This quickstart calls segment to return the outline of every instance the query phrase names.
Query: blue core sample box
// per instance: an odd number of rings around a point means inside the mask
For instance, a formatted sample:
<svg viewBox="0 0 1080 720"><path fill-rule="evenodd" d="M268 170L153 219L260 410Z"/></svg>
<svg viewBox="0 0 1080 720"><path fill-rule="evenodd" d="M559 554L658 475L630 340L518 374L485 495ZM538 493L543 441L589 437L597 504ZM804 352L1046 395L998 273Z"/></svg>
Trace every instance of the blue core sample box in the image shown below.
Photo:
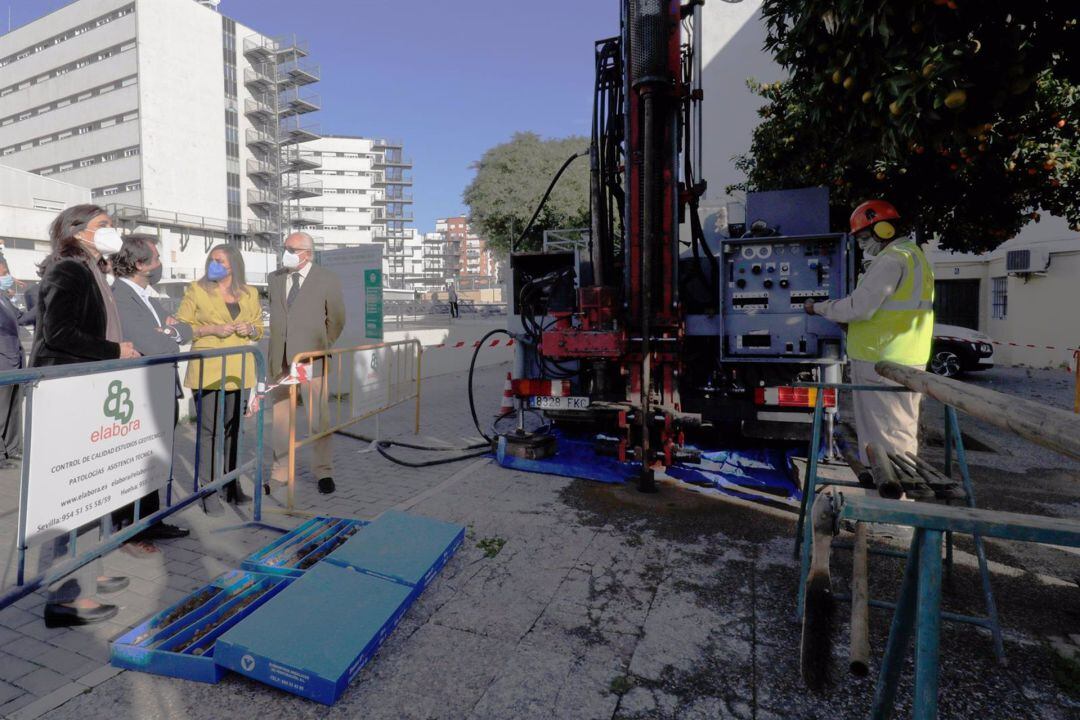
<svg viewBox="0 0 1080 720"><path fill-rule="evenodd" d="M111 664L117 667L215 684L227 671L214 662L213 651L217 638L280 591L290 582L289 578L248 572L230 571L172 606L146 620L113 642L111 648Z"/></svg>

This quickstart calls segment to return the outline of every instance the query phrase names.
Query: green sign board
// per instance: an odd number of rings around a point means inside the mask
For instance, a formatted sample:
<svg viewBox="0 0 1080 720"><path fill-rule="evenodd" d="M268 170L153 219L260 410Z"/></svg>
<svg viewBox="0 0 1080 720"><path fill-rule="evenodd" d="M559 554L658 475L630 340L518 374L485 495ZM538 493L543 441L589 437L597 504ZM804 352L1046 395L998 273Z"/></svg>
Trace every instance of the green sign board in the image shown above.
<svg viewBox="0 0 1080 720"><path fill-rule="evenodd" d="M369 268L364 270L365 337L366 339L383 340L383 304L382 281L382 269Z"/></svg>

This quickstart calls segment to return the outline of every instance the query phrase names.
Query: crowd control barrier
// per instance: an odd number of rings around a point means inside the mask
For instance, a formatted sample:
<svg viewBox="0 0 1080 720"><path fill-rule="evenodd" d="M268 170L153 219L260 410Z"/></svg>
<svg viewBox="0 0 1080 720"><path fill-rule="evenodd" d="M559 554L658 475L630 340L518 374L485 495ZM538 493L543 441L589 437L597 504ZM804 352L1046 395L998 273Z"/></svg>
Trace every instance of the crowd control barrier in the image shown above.
<svg viewBox="0 0 1080 720"><path fill-rule="evenodd" d="M289 385L287 482L286 513L292 515L300 514L295 507L296 460L299 449L334 434L368 418L377 417L382 413L409 401L415 401L414 432L419 433L420 424L422 360L423 348L419 340L411 339L345 348L299 353L294 357L292 367L301 369L294 373ZM305 384L317 387L323 402L308 402L304 407L307 416L306 435L301 435L297 425L297 413L301 387Z"/></svg>
<svg viewBox="0 0 1080 720"><path fill-rule="evenodd" d="M22 369L0 372L0 386L22 385L24 396L24 432L17 539L17 585L0 593L0 609L118 548L125 541L247 473L255 480L253 519L241 525L283 530L261 522L263 426L261 408L257 411L253 452L243 461L247 433L241 421L236 440L238 465L225 473L225 442L213 442L212 482L200 483L200 464L203 460L201 413L196 418L192 494L173 504L175 425L178 363L220 358L219 388L225 382L226 357L241 356L239 388L248 383L248 356L254 359L254 385L265 378L265 359L253 345L139 358ZM27 550L63 537L68 535L68 557L27 577ZM135 522L113 533L111 512L132 503L135 507ZM140 519L140 498L155 490L164 491L162 508ZM99 523L102 541L80 552L78 533ZM219 393L215 437L224 437L224 393ZM200 386L213 385L215 381L200 361Z"/></svg>

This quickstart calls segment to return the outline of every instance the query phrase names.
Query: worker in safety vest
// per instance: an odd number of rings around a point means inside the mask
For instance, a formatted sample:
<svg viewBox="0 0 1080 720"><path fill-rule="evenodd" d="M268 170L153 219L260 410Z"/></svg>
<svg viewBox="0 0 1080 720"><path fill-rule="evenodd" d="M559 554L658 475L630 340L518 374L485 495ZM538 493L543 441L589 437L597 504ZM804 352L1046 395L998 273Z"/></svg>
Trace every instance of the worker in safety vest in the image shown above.
<svg viewBox="0 0 1080 720"><path fill-rule="evenodd" d="M874 363L885 360L924 369L930 356L934 321L933 307L934 277L931 266L918 246L910 239L899 234L896 223L901 218L894 206L884 200L870 200L858 206L850 217L851 232L865 255L873 258L851 295L838 300L805 303L805 312L847 326L847 353L851 361L851 383L858 385L896 385L875 373ZM862 462L867 463L866 444L880 444L890 452L918 453L919 394L904 392L853 392L853 411Z"/></svg>

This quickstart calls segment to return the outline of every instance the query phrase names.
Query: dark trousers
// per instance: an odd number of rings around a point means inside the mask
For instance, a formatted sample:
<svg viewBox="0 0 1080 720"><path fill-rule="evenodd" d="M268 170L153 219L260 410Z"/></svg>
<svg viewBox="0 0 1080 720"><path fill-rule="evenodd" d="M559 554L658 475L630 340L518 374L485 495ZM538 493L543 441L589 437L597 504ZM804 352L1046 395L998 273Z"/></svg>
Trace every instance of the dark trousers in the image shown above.
<svg viewBox="0 0 1080 720"><path fill-rule="evenodd" d="M198 390L194 392L197 414L197 422L200 426L200 467L196 469L202 486L216 479L214 460L220 447L224 454L223 463L224 474L234 470L237 464L238 451L237 442L241 419L241 391ZM235 492L236 481L234 480L225 486L226 494L230 495ZM224 392L223 415L219 416L219 396ZM222 423L223 435L217 431L219 422Z"/></svg>
<svg viewBox="0 0 1080 720"><path fill-rule="evenodd" d="M3 444L2 449L5 457L21 454L22 438L22 418L21 414L22 398L21 385L6 385L0 387L0 440Z"/></svg>
<svg viewBox="0 0 1080 720"><path fill-rule="evenodd" d="M451 301L449 304L450 310L450 318L458 318L459 316L458 302Z"/></svg>

